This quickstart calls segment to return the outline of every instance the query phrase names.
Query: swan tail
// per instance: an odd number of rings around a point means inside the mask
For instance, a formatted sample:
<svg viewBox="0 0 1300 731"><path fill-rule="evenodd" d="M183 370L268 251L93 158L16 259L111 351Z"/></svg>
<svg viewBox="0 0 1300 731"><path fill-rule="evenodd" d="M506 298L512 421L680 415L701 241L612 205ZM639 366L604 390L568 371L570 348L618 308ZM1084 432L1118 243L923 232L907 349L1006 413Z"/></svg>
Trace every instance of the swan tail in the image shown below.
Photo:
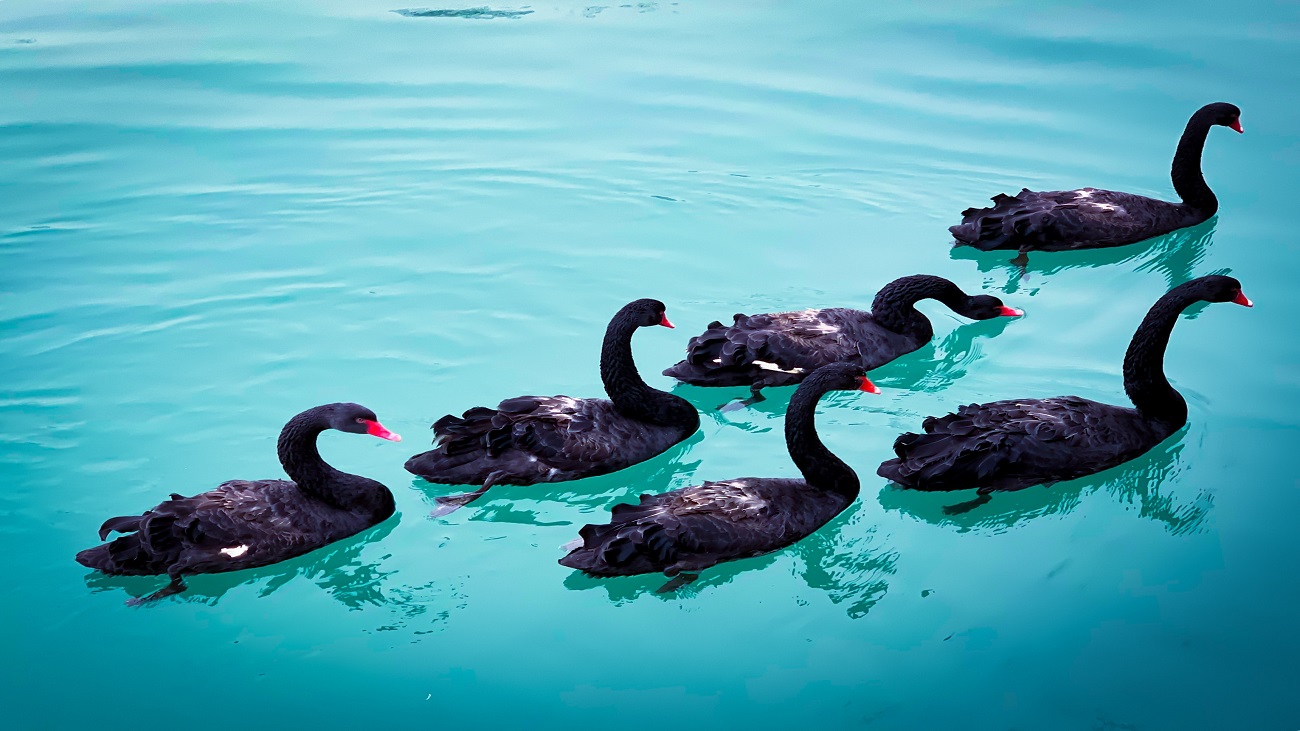
<svg viewBox="0 0 1300 731"><path fill-rule="evenodd" d="M115 563L110 556L108 544L103 544L78 552L75 557L76 561L85 567L102 571L106 573L115 573Z"/></svg>
<svg viewBox="0 0 1300 731"><path fill-rule="evenodd" d="M1056 238L1052 217L1049 212L1056 204L1027 189L1023 189L1016 197L1000 194L992 198L994 206L987 208L969 208L962 212L963 222L948 229L959 245L968 245L984 251L1032 249Z"/></svg>
<svg viewBox="0 0 1300 731"><path fill-rule="evenodd" d="M678 550L665 525L651 520L661 513L649 502L653 496L643 495L640 505L615 505L611 512L611 522L603 525L586 524L579 532L580 545L575 545L569 554L558 560L561 565L582 571L594 576L618 576L660 572L677 562Z"/></svg>
<svg viewBox="0 0 1300 731"><path fill-rule="evenodd" d="M946 491L997 486L1000 474L1010 456L1002 434L963 429L961 420L964 415L950 415L941 419L931 418L924 423L925 434L905 433L897 438L894 445L896 458L883 462L876 471L878 475L904 487L926 491Z"/></svg>
<svg viewBox="0 0 1300 731"><path fill-rule="evenodd" d="M432 424L435 449L411 457L405 464L405 470L431 481L459 484L479 484L490 470L483 470L478 464L482 459L498 456L513 445L513 417L536 408L536 399L532 397L521 397L502 402L498 408L474 407L458 416L447 414Z"/></svg>
<svg viewBox="0 0 1300 731"><path fill-rule="evenodd" d="M724 386L749 385L754 382L756 370L745 336L745 328L749 323L749 316L737 313L734 317L734 325L724 325L718 321L711 322L705 332L692 338L687 345L687 358L663 371L663 375L675 378L689 384L703 386Z"/></svg>
<svg viewBox="0 0 1300 731"><path fill-rule="evenodd" d="M450 414L442 417L433 424L434 439L437 450L450 459L464 455L471 459L484 452L493 454L509 446L511 429L508 415L501 410L474 406L459 417Z"/></svg>
<svg viewBox="0 0 1300 731"><path fill-rule="evenodd" d="M151 575L164 573L177 561L182 546L180 540L174 533L175 517L151 512L141 516L128 516L110 519L101 528L101 537L113 530L121 531L129 528L130 532L111 541L79 552L75 558L79 564L108 574L125 575Z"/></svg>
<svg viewBox="0 0 1300 731"><path fill-rule="evenodd" d="M895 440L894 450L898 457L882 462L877 471L879 476L904 487L921 490L943 489L934 484L935 479L951 468L956 451L951 450L950 438L946 435L935 435L904 433Z"/></svg>
<svg viewBox="0 0 1300 731"><path fill-rule="evenodd" d="M430 482L446 484L480 485L494 469L484 463L484 452L466 452L453 455L448 455L440 448L415 455L408 459L404 466L407 471Z"/></svg>

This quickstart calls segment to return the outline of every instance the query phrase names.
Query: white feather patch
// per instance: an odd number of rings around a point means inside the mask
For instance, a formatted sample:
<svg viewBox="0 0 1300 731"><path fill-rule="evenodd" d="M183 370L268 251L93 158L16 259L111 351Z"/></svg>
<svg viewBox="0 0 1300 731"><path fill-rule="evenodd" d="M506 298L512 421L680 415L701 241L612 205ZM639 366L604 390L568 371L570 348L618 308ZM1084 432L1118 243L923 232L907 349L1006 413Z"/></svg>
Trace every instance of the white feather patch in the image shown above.
<svg viewBox="0 0 1300 731"><path fill-rule="evenodd" d="M803 373L804 368L785 369L774 363L760 360L755 360L751 362L762 369L782 372L794 374Z"/></svg>
<svg viewBox="0 0 1300 731"><path fill-rule="evenodd" d="M245 545L240 545L232 547L220 549L220 553L232 558L235 558L244 555L249 550L249 546Z"/></svg>

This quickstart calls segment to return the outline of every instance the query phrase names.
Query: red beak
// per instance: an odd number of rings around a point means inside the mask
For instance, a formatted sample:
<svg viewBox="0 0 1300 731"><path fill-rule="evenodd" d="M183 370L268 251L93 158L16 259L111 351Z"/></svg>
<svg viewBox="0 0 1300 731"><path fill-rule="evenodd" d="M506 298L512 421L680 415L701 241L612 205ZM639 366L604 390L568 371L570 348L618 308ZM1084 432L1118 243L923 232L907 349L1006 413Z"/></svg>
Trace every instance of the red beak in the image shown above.
<svg viewBox="0 0 1300 731"><path fill-rule="evenodd" d="M1001 306L999 309L999 316L1015 317L1024 316L1024 311L1019 309L1007 306Z"/></svg>
<svg viewBox="0 0 1300 731"><path fill-rule="evenodd" d="M860 378L858 390L874 394L880 394L881 392L880 388L870 381L867 377L864 376Z"/></svg>
<svg viewBox="0 0 1300 731"><path fill-rule="evenodd" d="M401 442L401 436L390 431L377 421L373 421L365 420L368 434L376 437L390 441L397 442Z"/></svg>
<svg viewBox="0 0 1300 731"><path fill-rule="evenodd" d="M1245 296L1243 292L1239 290L1235 297L1232 301L1237 304L1247 307L1253 307L1253 302Z"/></svg>
<svg viewBox="0 0 1300 731"><path fill-rule="evenodd" d="M1240 122L1239 118L1233 120L1229 126L1231 128L1239 133L1244 133L1244 130Z"/></svg>
<svg viewBox="0 0 1300 731"><path fill-rule="evenodd" d="M676 328L668 319L666 313L661 316L661 320L659 325L669 328Z"/></svg>

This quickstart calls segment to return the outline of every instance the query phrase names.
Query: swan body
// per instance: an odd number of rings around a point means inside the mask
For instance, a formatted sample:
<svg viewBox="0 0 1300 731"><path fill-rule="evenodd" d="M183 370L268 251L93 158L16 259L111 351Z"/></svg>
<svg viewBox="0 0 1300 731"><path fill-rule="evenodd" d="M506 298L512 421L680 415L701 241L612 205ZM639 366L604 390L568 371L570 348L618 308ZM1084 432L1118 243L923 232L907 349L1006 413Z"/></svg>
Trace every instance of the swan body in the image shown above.
<svg viewBox="0 0 1300 731"><path fill-rule="evenodd" d="M937 276L917 275L900 278L880 289L869 312L844 308L832 308L752 315L735 314L733 325L712 322L704 333L689 340L686 358L662 373L697 386L750 386L757 401L761 388L797 384L816 369L832 363L848 363L869 371L920 348L934 337L931 322L913 306L920 300L937 299L959 314L974 319L1022 315L1021 311L1005 306L998 298L986 295L969 296L949 280Z"/></svg>
<svg viewBox="0 0 1300 731"><path fill-rule="evenodd" d="M1106 404L1074 396L1053 398L1009 400L964 406L948 416L927 418L923 423L923 434L903 434L894 445L899 458L881 464L879 474L901 485L922 490L958 490L978 487L981 491L1012 490L1081 477L1108 469L1139 456L1174 433L1182 424L1148 420L1135 409Z"/></svg>
<svg viewBox="0 0 1300 731"><path fill-rule="evenodd" d="M494 484L526 485L573 480L614 472L656 456L692 435L699 427L699 413L684 399L649 387L641 378L632 359L631 338L637 328L658 325L672 327L659 301L644 299L629 303L614 316L607 330L601 356L601 376L610 399L581 399L564 396L524 396L504 400L495 408L475 407L458 416L446 415L434 423L435 449L410 457L404 468L428 481L445 484L482 484L475 492L438 498L438 516L450 512L479 497Z"/></svg>
<svg viewBox="0 0 1300 731"><path fill-rule="evenodd" d="M448 484L482 484L490 478L493 484L529 485L539 483L568 481L617 471L652 458L690 435L682 428L670 428L632 418L618 411L611 400L590 398L523 396L502 401L495 409L475 408L460 417L446 416L433 425L439 448L411 458L405 469L432 482Z"/></svg>
<svg viewBox="0 0 1300 731"><path fill-rule="evenodd" d="M1242 132L1239 108L1227 103L1213 103L1201 108L1191 117L1180 140L1172 166L1172 181L1182 201L1175 203L1127 193L1090 188L1062 191L1037 192L1024 189L1014 197L1002 194L993 197L994 207L963 210L961 223L949 228L957 245L968 245L982 250L1055 251L1111 247L1131 244L1204 222L1218 211L1218 202L1201 173L1201 157L1209 129L1217 124Z"/></svg>
<svg viewBox="0 0 1300 731"><path fill-rule="evenodd" d="M110 518L98 532L102 542L114 531L122 536L77 554L76 560L83 565L113 575L170 575L173 584L147 599L155 599L184 590L183 576L227 572L268 565L313 551L384 521L396 510L391 491L376 481L338 471L324 462L315 448L317 434L331 428L397 441L401 438L382 427L370 410L356 404L340 403L317 407L299 414L284 427L277 445L281 463L293 480L230 480L209 491L188 498L178 494L139 515Z"/></svg>
<svg viewBox="0 0 1300 731"><path fill-rule="evenodd" d="M878 391L858 366L840 363L821 367L802 383L791 401L786 418L786 440L791 457L804 475L803 479L747 477L706 483L656 495L642 495L639 504L614 506L609 524L585 526L560 564L596 576L607 577L661 572L675 578L662 591L694 579L695 573L718 563L770 553L807 537L845 509L859 494L859 482L853 471L826 449L817 436L813 422L816 405L821 396L833 389Z"/></svg>
<svg viewBox="0 0 1300 731"><path fill-rule="evenodd" d="M1124 385L1134 407L1115 406L1073 396L1044 399L1015 399L963 406L956 413L924 419L921 433L906 433L898 437L893 448L897 456L879 465L878 474L906 488L935 491L975 488L982 497L995 490L1013 490L1090 475L1131 460L1168 438L1187 422L1186 402L1169 384L1163 372L1163 360L1169 337L1181 311L1198 302L1231 302L1251 306L1236 279L1213 274L1175 287L1155 303L1134 335L1124 361Z"/></svg>

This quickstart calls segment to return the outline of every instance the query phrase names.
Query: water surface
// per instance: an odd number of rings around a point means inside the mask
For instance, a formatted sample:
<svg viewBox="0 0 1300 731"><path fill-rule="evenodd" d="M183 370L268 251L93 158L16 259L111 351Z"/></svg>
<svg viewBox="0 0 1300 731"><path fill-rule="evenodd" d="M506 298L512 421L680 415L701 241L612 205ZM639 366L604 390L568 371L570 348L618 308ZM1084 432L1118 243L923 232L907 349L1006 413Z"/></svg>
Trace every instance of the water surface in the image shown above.
<svg viewBox="0 0 1300 731"><path fill-rule="evenodd" d="M822 728L1295 729L1300 485L1290 460L1300 425L1294 194L1300 169L1300 10L1264 2L1067 5L985 2L878 8L861 3L675 3L400 6L369 1L191 2L5 0L0 12L0 520L7 560L5 715L21 728L108 728L161 721L195 728L432 724L451 729L671 724L683 728ZM542 488L503 488L444 521L426 518L435 496L457 490L416 481L400 468L440 415L522 393L599 395L598 341L610 314L635 297L663 299L679 329L638 332L635 354L653 385L694 332L735 312L864 305L897 275L936 273L1029 311L1021 321L964 323L933 302L934 344L875 373L884 395L832 394L819 411L824 440L864 477L862 499L812 538L772 556L720 566L674 597L654 594L662 578L587 580L555 564L562 545L616 502L709 479L793 474L780 433L789 388L743 413L711 411L744 389L678 391L706 411L701 434L661 457L616 475ZM1191 406L1188 427L1140 460L1088 479L1004 496L961 517L941 511L958 497L900 492L873 475L897 433L960 404L1023 395L1123 400L1120 359L1141 314L1169 286L1214 271L1239 277L1256 308L1206 307L1177 326L1166 369ZM161 581L96 577L71 561L104 519L237 478L277 477L276 432L299 409L341 399L364 403L407 440L398 445L334 433L321 438L328 460L391 486L400 514L370 532L265 570L193 578L190 592L142 610L122 605ZM1188 114L1217 99L1240 105L1247 134L1212 131L1203 164L1223 206L1216 220L1144 246L1081 254L1037 254L1022 281L1002 256L950 251L945 228L994 193L1091 185L1169 197L1168 162Z"/></svg>

